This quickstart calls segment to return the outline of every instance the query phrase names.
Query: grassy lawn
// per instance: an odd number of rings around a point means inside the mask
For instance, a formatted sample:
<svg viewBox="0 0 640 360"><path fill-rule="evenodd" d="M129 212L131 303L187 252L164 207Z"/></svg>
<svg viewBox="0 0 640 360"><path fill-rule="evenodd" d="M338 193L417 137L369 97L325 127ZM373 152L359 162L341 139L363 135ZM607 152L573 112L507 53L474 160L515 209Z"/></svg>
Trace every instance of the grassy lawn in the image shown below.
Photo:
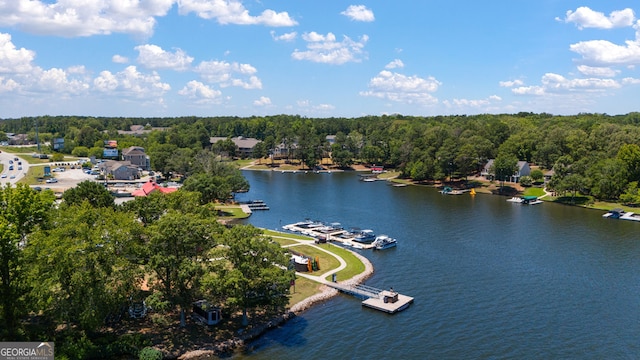
<svg viewBox="0 0 640 360"><path fill-rule="evenodd" d="M365 268L364 264L351 252L341 247L329 244L330 246L328 250L343 258L347 263L347 267L337 273L337 281L342 281L364 272ZM331 277L327 277L327 280L331 281Z"/></svg>
<svg viewBox="0 0 640 360"><path fill-rule="evenodd" d="M249 214L244 213L240 207L236 205L219 205L214 208L220 212L218 216L222 219L228 218L241 219L249 218Z"/></svg>
<svg viewBox="0 0 640 360"><path fill-rule="evenodd" d="M523 193L523 196L535 196L540 197L545 195L545 192L543 188L533 187L529 187L525 189Z"/></svg>
<svg viewBox="0 0 640 360"><path fill-rule="evenodd" d="M310 237L302 235L287 233L275 231L273 230L263 229L264 234L270 236L282 237L291 239L306 240L313 240Z"/></svg>
<svg viewBox="0 0 640 360"><path fill-rule="evenodd" d="M314 271L308 274L312 275L319 276L333 269L336 269L340 264L337 258L325 252L313 247L306 245L300 245L298 246L291 247L288 249L302 254L313 259L318 259L319 263L320 270Z"/></svg>
<svg viewBox="0 0 640 360"><path fill-rule="evenodd" d="M295 293L293 286L290 290L291 292L288 306L290 307L303 300L319 292L319 289L321 285L311 280L301 277L297 277L295 281Z"/></svg>
<svg viewBox="0 0 640 360"><path fill-rule="evenodd" d="M44 184L44 181L38 181L39 177L41 180L44 176L44 167L42 166L31 166L33 167L29 167L29 169L26 175L21 179L17 182L29 185L33 185Z"/></svg>

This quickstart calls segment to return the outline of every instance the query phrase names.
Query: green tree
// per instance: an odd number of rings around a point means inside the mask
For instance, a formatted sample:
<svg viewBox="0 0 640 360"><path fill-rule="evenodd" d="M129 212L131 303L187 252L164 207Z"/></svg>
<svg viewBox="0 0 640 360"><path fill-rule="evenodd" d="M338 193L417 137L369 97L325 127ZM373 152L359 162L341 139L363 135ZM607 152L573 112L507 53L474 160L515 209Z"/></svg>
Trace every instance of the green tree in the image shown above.
<svg viewBox="0 0 640 360"><path fill-rule="evenodd" d="M160 289L168 301L175 305L179 305L182 313L192 301L199 288L206 269L205 265L208 258L208 253L216 244L223 228L213 218L178 212L174 210L168 210L160 219L148 226L149 241L147 246L148 250L148 265L155 273L159 281L154 286Z"/></svg>
<svg viewBox="0 0 640 360"><path fill-rule="evenodd" d="M142 279L139 266L129 260L137 251L140 242L142 226L134 220L131 214L115 211L109 207L95 208L85 202L80 205L61 208L56 214L56 226L48 230L34 233L25 252L30 261L33 288L32 295L36 301L34 311L39 310L49 319L58 324L66 324L68 329L75 326L80 330L93 331L102 325L106 316L112 312L116 311L137 288L138 282Z"/></svg>
<svg viewBox="0 0 640 360"><path fill-rule="evenodd" d="M499 155L494 161L491 171L495 176L498 181L504 181L513 175L517 172L517 163L518 161L516 157L512 155Z"/></svg>
<svg viewBox="0 0 640 360"><path fill-rule="evenodd" d="M590 168L588 172L591 183L591 192L597 199L612 200L616 200L624 191L628 183L628 178L625 165L620 159L605 159L600 161Z"/></svg>
<svg viewBox="0 0 640 360"><path fill-rule="evenodd" d="M620 195L620 201L624 204L630 206L636 206L640 204L640 192L638 188L638 182L634 181L629 183L624 193Z"/></svg>
<svg viewBox="0 0 640 360"><path fill-rule="evenodd" d="M223 233L223 242L225 246L217 249L210 257L217 259L215 276L209 277L209 289L213 289L214 295L220 298L224 298L229 306L242 309L243 315L243 326L248 324L247 311L261 306L272 307L280 307L285 305L288 300L287 296L291 280L294 276L293 272L287 269L288 259L285 255L286 251L268 238L263 236L261 230L249 225L237 225Z"/></svg>
<svg viewBox="0 0 640 360"><path fill-rule="evenodd" d="M29 263L25 261L22 250L28 243L28 235L42 227L46 227L49 216L49 212L52 208L54 201L52 192L35 192L26 185L18 184L15 188L8 186L0 189L0 244L0 302L2 319L0 330L0 338L12 339L19 325L17 320L18 316L23 314L24 297L27 289L27 274L25 273L29 266L24 265Z"/></svg>
<svg viewBox="0 0 640 360"><path fill-rule="evenodd" d="M110 192L101 184L94 181L87 180L80 183L76 187L66 190L63 194L63 199L65 204L70 206L74 205L78 205L85 201L94 207L115 207L114 199Z"/></svg>
<svg viewBox="0 0 640 360"><path fill-rule="evenodd" d="M544 175L542 171L538 169L533 169L535 170L532 170L530 175L534 182L540 182L544 177Z"/></svg>

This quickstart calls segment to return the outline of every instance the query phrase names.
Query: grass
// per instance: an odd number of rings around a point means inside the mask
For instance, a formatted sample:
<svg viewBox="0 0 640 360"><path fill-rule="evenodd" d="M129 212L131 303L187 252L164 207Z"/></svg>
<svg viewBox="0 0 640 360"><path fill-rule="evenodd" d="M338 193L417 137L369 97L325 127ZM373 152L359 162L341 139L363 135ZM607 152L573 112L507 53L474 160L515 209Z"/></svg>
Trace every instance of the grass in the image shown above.
<svg viewBox="0 0 640 360"><path fill-rule="evenodd" d="M345 260L347 264L346 268L340 271L336 274L337 278L337 281L340 281L348 279L365 271L365 267L363 263L351 252L341 247L329 244L329 250ZM327 280L331 281L331 279L327 276Z"/></svg>
<svg viewBox="0 0 640 360"><path fill-rule="evenodd" d="M42 184L45 182L43 181L38 181L38 179L43 179L44 177L44 167L42 166L37 166L33 167L29 167L29 169L26 175L21 179L17 182L29 185L35 185Z"/></svg>
<svg viewBox="0 0 640 360"><path fill-rule="evenodd" d="M214 208L220 212L219 217L223 219L227 218L240 219L244 219L249 217L249 214L244 213L240 207L236 205L219 205Z"/></svg>
<svg viewBox="0 0 640 360"><path fill-rule="evenodd" d="M295 281L295 286L290 289L291 291L289 301L289 307L290 307L307 298L319 292L320 284L308 279L302 277L298 277Z"/></svg>
<svg viewBox="0 0 640 360"><path fill-rule="evenodd" d="M318 259L320 269L309 273L311 275L319 276L333 269L338 268L340 264L339 260L335 257L325 252L311 246L305 245L299 245L297 246L289 247L290 251L295 251L313 259Z"/></svg>
<svg viewBox="0 0 640 360"><path fill-rule="evenodd" d="M523 193L523 196L535 196L540 197L545 195L545 192L543 188L535 187L529 187L525 189Z"/></svg>

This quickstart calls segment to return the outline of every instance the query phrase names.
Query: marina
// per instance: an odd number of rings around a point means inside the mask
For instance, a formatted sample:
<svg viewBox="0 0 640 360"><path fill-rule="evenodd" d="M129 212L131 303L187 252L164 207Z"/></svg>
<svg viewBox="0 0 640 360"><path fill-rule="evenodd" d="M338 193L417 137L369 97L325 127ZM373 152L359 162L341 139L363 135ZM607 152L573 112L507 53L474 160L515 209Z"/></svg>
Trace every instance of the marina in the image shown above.
<svg viewBox="0 0 640 360"><path fill-rule="evenodd" d="M385 235L377 235L370 229L361 230L356 228L348 231L344 229L340 223L336 222L328 224L319 221L305 220L282 226L283 229L287 231L300 234L314 238L317 243L335 242L347 247L351 247L355 249L372 249L383 250L397 245L397 240Z"/></svg>

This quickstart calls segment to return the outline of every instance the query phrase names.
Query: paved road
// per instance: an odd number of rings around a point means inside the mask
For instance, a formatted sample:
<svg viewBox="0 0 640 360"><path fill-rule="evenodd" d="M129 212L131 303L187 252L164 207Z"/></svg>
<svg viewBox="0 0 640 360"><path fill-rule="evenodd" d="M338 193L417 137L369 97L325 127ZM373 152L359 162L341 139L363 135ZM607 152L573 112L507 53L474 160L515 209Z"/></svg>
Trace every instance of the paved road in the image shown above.
<svg viewBox="0 0 640 360"><path fill-rule="evenodd" d="M29 169L30 165L27 161L24 160L24 155L13 154L2 151L0 154L0 162L4 165L4 169L0 177L0 185L4 186L7 184L11 184L13 185L25 176ZM8 169L13 165L13 171ZM17 165L19 161L22 165ZM23 170L18 170L20 166ZM9 163L11 160L13 163ZM17 161L15 160L17 157Z"/></svg>

